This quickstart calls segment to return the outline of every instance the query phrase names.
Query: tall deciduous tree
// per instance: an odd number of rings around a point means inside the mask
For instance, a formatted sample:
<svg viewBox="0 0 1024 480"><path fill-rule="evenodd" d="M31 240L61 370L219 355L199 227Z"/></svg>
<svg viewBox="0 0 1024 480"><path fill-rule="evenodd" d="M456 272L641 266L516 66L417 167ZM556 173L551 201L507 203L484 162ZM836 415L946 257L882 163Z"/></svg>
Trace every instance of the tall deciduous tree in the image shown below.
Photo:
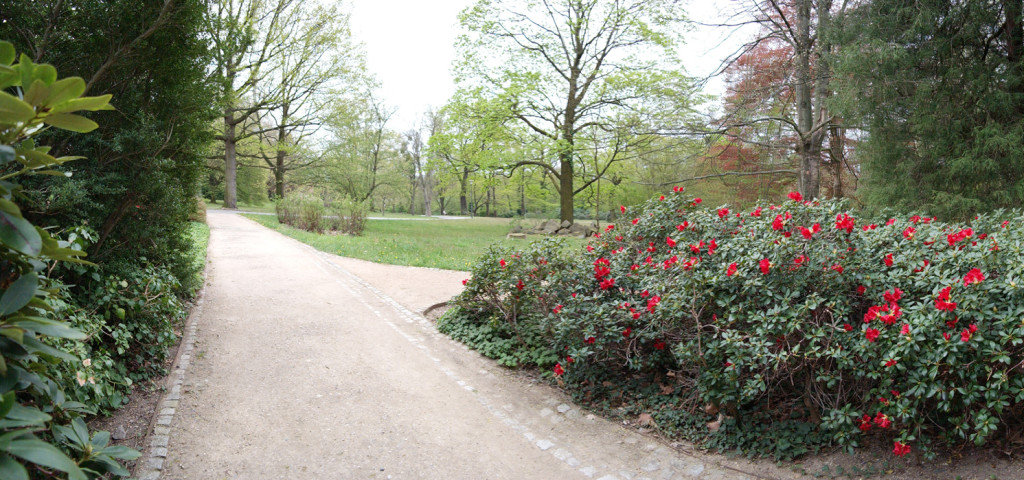
<svg viewBox="0 0 1024 480"><path fill-rule="evenodd" d="M725 104L725 115L718 123L730 144L721 152L733 152L746 149L755 149L763 165L753 168L753 174L774 176L795 173L799 181L799 190L807 199L820 196L822 163L830 165L833 182L830 189L832 196L842 196L842 169L845 159L845 127L839 118L830 112L827 101L834 91L828 59L833 48L832 37L825 34L833 26L835 15L842 15L847 2L837 3L830 0L752 0L746 4L744 15L760 28L756 38L745 45L736 56L726 60L729 88ZM790 152L796 156L795 169L778 160Z"/></svg>
<svg viewBox="0 0 1024 480"><path fill-rule="evenodd" d="M285 175L290 171L311 166L318 156L293 154L296 148L320 130L330 109L330 103L338 93L347 90L364 76L363 58L360 49L353 41L349 27L350 15L335 7L315 6L297 12L297 18L286 26L283 35L290 40L291 47L285 54L271 59L272 73L266 84L258 85L259 98L276 98L272 107L260 113L260 126L256 128L264 148L260 151L261 160L273 174L275 195L281 199L285 193Z"/></svg>
<svg viewBox="0 0 1024 480"><path fill-rule="evenodd" d="M1024 25L1022 0L982 1L922 0L911 4L893 0L876 0L859 4L843 21L844 29L839 38L844 46L835 63L842 110L867 125L866 140L858 150L865 168L866 200L870 205L930 210L933 214L963 218L972 216L974 212L1007 207L1019 207L1024 199Z"/></svg>
<svg viewBox="0 0 1024 480"><path fill-rule="evenodd" d="M307 136L319 126L321 121L317 114L323 110L324 95L333 82L361 69L361 58L354 51L348 28L348 16L338 10L296 0L211 0L211 7L206 19L206 34L211 39L213 55L211 74L221 91L222 125L218 140L223 141L225 206L233 209L236 204L237 143L250 136L265 135L275 146L266 161L274 172L283 195L283 173L298 165L288 161L288 146Z"/></svg>
<svg viewBox="0 0 1024 480"><path fill-rule="evenodd" d="M327 172L322 175L313 175L323 179L326 188L332 188L356 202L365 202L371 199L380 188L393 183L391 178L397 169L398 146L396 135L386 127L396 111L382 102L373 92L374 85L368 85L363 92L344 102L337 102L328 126L331 136L324 154Z"/></svg>
<svg viewBox="0 0 1024 480"><path fill-rule="evenodd" d="M574 196L600 178L600 174L581 179L576 175L582 161L578 152L583 130L594 128L615 138L625 129L641 133L656 131L661 125L660 118L680 113L679 102L685 102L690 94L687 80L683 77L674 48L678 41L676 21L682 18L679 2L672 0L631 0L611 2L592 0L552 0L532 2L505 0L480 0L460 15L460 20L467 33L458 41L465 60L457 68L463 83L483 85L500 91L509 103L513 118L550 144L552 157L520 162L542 167L558 182L561 220L574 221ZM606 148L613 148L609 139L592 139Z"/></svg>

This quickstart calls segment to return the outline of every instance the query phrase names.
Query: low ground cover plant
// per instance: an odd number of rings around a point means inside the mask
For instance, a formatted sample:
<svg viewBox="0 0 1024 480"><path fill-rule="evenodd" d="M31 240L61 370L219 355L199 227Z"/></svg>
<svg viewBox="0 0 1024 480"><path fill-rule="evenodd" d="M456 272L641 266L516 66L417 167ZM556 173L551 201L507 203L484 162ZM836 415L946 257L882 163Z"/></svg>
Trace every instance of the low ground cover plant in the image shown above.
<svg viewBox="0 0 1024 480"><path fill-rule="evenodd" d="M790 458L828 446L852 448L871 442L885 442L897 457L913 452L933 457L937 448L992 444L1005 439L1024 421L1024 353L1024 302L1021 295L1023 220L1017 213L980 216L968 224L953 224L911 214L877 219L859 218L838 201L806 201L794 192L782 205L762 205L748 211L712 208L678 191L622 212L626 221L609 227L577 253L547 241L520 251L496 247L479 261L454 307L439 322L440 329L509 365L538 366L580 400L618 414L648 413L661 430L722 449Z"/></svg>

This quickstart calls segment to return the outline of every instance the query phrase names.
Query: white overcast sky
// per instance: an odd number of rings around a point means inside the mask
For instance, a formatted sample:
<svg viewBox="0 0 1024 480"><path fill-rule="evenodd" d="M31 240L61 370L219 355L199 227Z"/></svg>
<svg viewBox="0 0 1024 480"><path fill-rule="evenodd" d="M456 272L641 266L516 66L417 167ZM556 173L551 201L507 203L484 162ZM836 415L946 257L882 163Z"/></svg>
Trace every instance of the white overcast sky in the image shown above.
<svg viewBox="0 0 1024 480"><path fill-rule="evenodd" d="M454 42L460 31L457 19L458 12L475 2L467 0L352 0L352 25L354 37L365 44L368 68L382 84L381 93L387 103L398 109L389 127L401 131L412 127L429 107L440 108L455 90L450 70L454 56ZM722 59L746 39L740 33L727 38L725 31L706 28L688 34L686 45L679 49L688 73L694 76L705 76L717 68ZM719 8L731 9L730 0L689 0L687 10L690 18L710 23L720 19ZM712 93L721 93L721 82L713 82L709 87Z"/></svg>

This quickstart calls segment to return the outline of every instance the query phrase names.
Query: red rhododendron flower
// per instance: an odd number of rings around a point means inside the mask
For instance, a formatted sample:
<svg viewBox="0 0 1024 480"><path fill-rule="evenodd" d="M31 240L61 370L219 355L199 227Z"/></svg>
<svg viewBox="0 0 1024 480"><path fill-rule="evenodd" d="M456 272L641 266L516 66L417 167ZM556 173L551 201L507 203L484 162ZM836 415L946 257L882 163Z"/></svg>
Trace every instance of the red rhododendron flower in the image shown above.
<svg viewBox="0 0 1024 480"><path fill-rule="evenodd" d="M524 289L525 285L522 280L519 280L515 286L518 290L522 291Z"/></svg>
<svg viewBox="0 0 1024 480"><path fill-rule="evenodd" d="M761 217L762 207L758 206L752 213L751 211L751 216L757 217Z"/></svg>
<svg viewBox="0 0 1024 480"><path fill-rule="evenodd" d="M675 247L677 243L671 237L667 237L666 240L667 245L671 248L673 248Z"/></svg>
<svg viewBox="0 0 1024 480"><path fill-rule="evenodd" d="M623 337L624 337L628 338L631 334L632 331L630 327L627 327L622 333Z"/></svg>
<svg viewBox="0 0 1024 480"><path fill-rule="evenodd" d="M606 226L606 231L610 231L614 229L615 227L615 225L614 224L610 224Z"/></svg>
<svg viewBox="0 0 1024 480"><path fill-rule="evenodd" d="M564 368L562 367L560 363L556 363L556 364L553 369L553 371L554 375L559 376L563 375L565 372Z"/></svg>
<svg viewBox="0 0 1024 480"><path fill-rule="evenodd" d="M707 252L709 255L713 255L718 246L716 240L717 239L712 239L709 245L708 244Z"/></svg>
<svg viewBox="0 0 1024 480"><path fill-rule="evenodd" d="M643 298L645 298L649 296L649 294L648 290L645 290L641 292L640 296Z"/></svg>
<svg viewBox="0 0 1024 480"><path fill-rule="evenodd" d="M843 273L844 269L841 265L837 264L835 264L830 268L840 274Z"/></svg>
<svg viewBox="0 0 1024 480"><path fill-rule="evenodd" d="M653 296L648 300L647 309L650 313L654 313L656 307L660 301L660 297L658 296Z"/></svg>
<svg viewBox="0 0 1024 480"><path fill-rule="evenodd" d="M806 239L811 239L813 236L813 232L809 229L805 227L801 226L800 226L796 228L798 228L802 236Z"/></svg>
<svg viewBox="0 0 1024 480"><path fill-rule="evenodd" d="M684 221L683 223L676 226L677 230L680 231L680 232L685 230L689 225L688 221Z"/></svg>
<svg viewBox="0 0 1024 480"><path fill-rule="evenodd" d="M673 192L683 192L684 188L685 187L675 186L673 188Z"/></svg>
<svg viewBox="0 0 1024 480"><path fill-rule="evenodd" d="M901 328L901 335L909 335L910 333L910 328L908 324L903 324Z"/></svg>
<svg viewBox="0 0 1024 480"><path fill-rule="evenodd" d="M802 195L798 192L793 191L795 192L791 192L788 194L788 198L792 200L797 202L801 202L803 199Z"/></svg>
<svg viewBox="0 0 1024 480"><path fill-rule="evenodd" d="M627 212L626 211L626 207L621 205L620 206L620 211L623 213Z"/></svg>
<svg viewBox="0 0 1024 480"><path fill-rule="evenodd" d="M726 274L727 276L731 276L736 273L737 269L737 263L734 262L729 265L727 269Z"/></svg>
<svg viewBox="0 0 1024 480"><path fill-rule="evenodd" d="M863 285L859 285L857 288L857 290L858 294L863 295L866 293L866 287Z"/></svg>
<svg viewBox="0 0 1024 480"><path fill-rule="evenodd" d="M466 279L462 280L462 283L464 286L468 284L469 279Z"/></svg>
<svg viewBox="0 0 1024 480"><path fill-rule="evenodd" d="M884 259L884 262L887 267L891 267L893 264L893 256L890 252L888 255L887 253Z"/></svg>
<svg viewBox="0 0 1024 480"><path fill-rule="evenodd" d="M659 201L662 201L666 198L664 197L666 196L662 195L659 197Z"/></svg>
<svg viewBox="0 0 1024 480"><path fill-rule="evenodd" d="M937 310L944 311L954 311L957 305L955 302L949 302L950 296L951 287L944 287L940 292L938 296L935 301L935 306Z"/></svg>
<svg viewBox="0 0 1024 480"><path fill-rule="evenodd" d="M896 221L896 219L895 218L891 218L886 222L886 226L890 226L894 224Z"/></svg>
<svg viewBox="0 0 1024 480"><path fill-rule="evenodd" d="M729 209L727 208L722 208L718 210L718 215L720 219L723 218L729 214Z"/></svg>
<svg viewBox="0 0 1024 480"><path fill-rule="evenodd" d="M596 342L596 338L593 336L589 336L591 337L588 337L583 341L587 344L593 344Z"/></svg>
<svg viewBox="0 0 1024 480"><path fill-rule="evenodd" d="M568 364L570 364L574 363L575 360L571 357L573 356L566 356L566 358L565 359Z"/></svg>
<svg viewBox="0 0 1024 480"><path fill-rule="evenodd" d="M836 215L835 228L839 230L845 230L848 234L851 233L855 225L854 219L844 212L843 214Z"/></svg>
<svg viewBox="0 0 1024 480"><path fill-rule="evenodd" d="M632 264L630 268L631 271L635 271L639 269L640 268L639 265L635 264Z"/></svg>
<svg viewBox="0 0 1024 480"><path fill-rule="evenodd" d="M664 350L666 346L666 343L660 339L656 339L653 344L653 347L657 350Z"/></svg>
<svg viewBox="0 0 1024 480"><path fill-rule="evenodd" d="M771 262L766 258L764 259L763 259L759 262L759 266L762 273L763 274L767 275L769 272L771 266Z"/></svg>
<svg viewBox="0 0 1024 480"><path fill-rule="evenodd" d="M896 456L901 457L907 455L910 451L910 446L902 443L898 441L894 442L894 447L893 452Z"/></svg>
<svg viewBox="0 0 1024 480"><path fill-rule="evenodd" d="M869 432L872 427L872 419L870 415L866 414L862 416L860 424L858 427L862 432Z"/></svg>
<svg viewBox="0 0 1024 480"><path fill-rule="evenodd" d="M898 362L894 361L896 360L890 359L885 364L886 367L890 367L895 365Z"/></svg>
<svg viewBox="0 0 1024 480"><path fill-rule="evenodd" d="M849 323L844 323L843 325L843 329L848 332L851 332L853 329L852 325L848 324Z"/></svg>
<svg viewBox="0 0 1024 480"><path fill-rule="evenodd" d="M978 328L976 324L970 324L968 327L969 332L973 334L974 333L978 330Z"/></svg>
<svg viewBox="0 0 1024 480"><path fill-rule="evenodd" d="M772 224L772 229L778 231L783 230L784 226L783 216L781 215L777 215Z"/></svg>
<svg viewBox="0 0 1024 480"><path fill-rule="evenodd" d="M874 419L874 423L881 428L884 429L888 428L892 423L888 416L879 411Z"/></svg>
<svg viewBox="0 0 1024 480"><path fill-rule="evenodd" d="M702 203L702 199L698 197L694 199L693 202L694 205Z"/></svg>
<svg viewBox="0 0 1024 480"><path fill-rule="evenodd" d="M903 237L909 240L913 240L916 229L912 227L907 227L902 233Z"/></svg>
<svg viewBox="0 0 1024 480"><path fill-rule="evenodd" d="M507 263L504 259L500 259L499 263L502 268L506 267Z"/></svg>
<svg viewBox="0 0 1024 480"><path fill-rule="evenodd" d="M562 310L563 306L563 305L560 304L553 308L553 313L558 314Z"/></svg>
<svg viewBox="0 0 1024 480"><path fill-rule="evenodd" d="M951 338L951 336L949 332L945 332L944 331L943 336L946 341L949 341Z"/></svg>
<svg viewBox="0 0 1024 480"><path fill-rule="evenodd" d="M961 333L961 341L964 342L968 342L971 338L973 334L972 333L969 329L964 329Z"/></svg>
<svg viewBox="0 0 1024 480"><path fill-rule="evenodd" d="M898 288L895 288L891 291L885 291L883 295L884 300L890 304L890 308L892 306L902 298L903 291Z"/></svg>
<svg viewBox="0 0 1024 480"><path fill-rule="evenodd" d="M865 338L870 342L874 342L878 337L880 333L880 331L876 329L870 328L868 328L865 333Z"/></svg>
<svg viewBox="0 0 1024 480"><path fill-rule="evenodd" d="M606 290L614 286L615 282L615 278L609 278L600 282L599 286L602 290Z"/></svg>
<svg viewBox="0 0 1024 480"><path fill-rule="evenodd" d="M967 286L974 283L979 283L985 279L984 275L979 269L975 268L968 272L965 276L963 280L963 285Z"/></svg>

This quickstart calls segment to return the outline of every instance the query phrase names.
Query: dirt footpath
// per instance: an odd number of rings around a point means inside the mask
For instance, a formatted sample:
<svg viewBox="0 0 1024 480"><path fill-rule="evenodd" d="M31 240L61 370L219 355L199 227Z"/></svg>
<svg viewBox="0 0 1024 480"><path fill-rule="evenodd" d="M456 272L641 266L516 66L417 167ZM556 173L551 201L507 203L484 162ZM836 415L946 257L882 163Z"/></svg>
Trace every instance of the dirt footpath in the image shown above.
<svg viewBox="0 0 1024 480"><path fill-rule="evenodd" d="M435 331L433 325L415 312L458 291L465 273L378 265L323 254L232 213L209 212L211 232L207 286L200 316L194 318L195 338L175 408L161 409L160 431L136 474L143 478L189 479L334 478L542 479L557 478L759 478L673 450L646 437L580 411L548 386L528 383Z"/></svg>

